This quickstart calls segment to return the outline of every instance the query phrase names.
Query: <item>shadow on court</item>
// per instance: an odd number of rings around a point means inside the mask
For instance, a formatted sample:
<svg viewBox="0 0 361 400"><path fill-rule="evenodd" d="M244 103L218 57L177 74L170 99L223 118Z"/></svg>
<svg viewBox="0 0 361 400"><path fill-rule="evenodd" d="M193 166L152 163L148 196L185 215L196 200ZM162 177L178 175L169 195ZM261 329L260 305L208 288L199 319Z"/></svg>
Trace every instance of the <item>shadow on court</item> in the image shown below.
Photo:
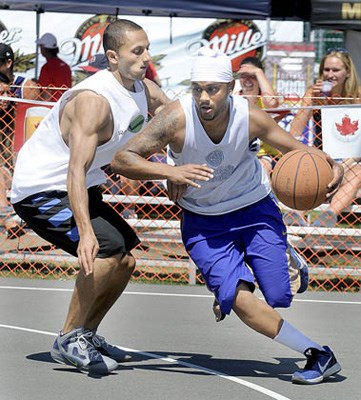
<svg viewBox="0 0 361 400"><path fill-rule="evenodd" d="M216 371L230 376L247 378L248 377L259 377L277 379L289 382L291 376L290 372L299 369L297 363L304 362L304 358L273 358L279 363L274 363L262 362L258 360L238 359L240 360L215 358L207 354L169 353L156 351L157 358L137 354L132 354L132 360L129 362L121 363L115 372L108 376L114 375L116 371L123 370L145 370L163 372L169 372L190 375L215 375L206 371L209 370ZM60 364L54 361L49 352L42 352L38 353L30 354L25 358L32 361L50 363L54 365L54 370L63 372L76 373L82 373L76 369L69 366L60 367ZM324 383L337 383L348 379L340 373L327 379ZM170 358L175 359L177 363L169 365L162 362L157 362L157 360L166 359ZM97 379L106 377L92 374L87 375ZM202 369L200 370L193 370L192 365ZM151 361L144 365L141 363L145 361ZM145 352L156 354L150 351Z"/></svg>

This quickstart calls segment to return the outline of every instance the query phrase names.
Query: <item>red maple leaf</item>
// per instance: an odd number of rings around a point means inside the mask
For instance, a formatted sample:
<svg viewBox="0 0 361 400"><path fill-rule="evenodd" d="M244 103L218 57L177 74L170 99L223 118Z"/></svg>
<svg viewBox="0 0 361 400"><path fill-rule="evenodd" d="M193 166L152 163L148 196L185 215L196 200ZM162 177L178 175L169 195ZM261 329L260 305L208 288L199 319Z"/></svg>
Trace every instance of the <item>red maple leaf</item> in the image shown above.
<svg viewBox="0 0 361 400"><path fill-rule="evenodd" d="M336 122L335 124L338 131L342 136L352 135L356 134L355 133L358 129L358 125L359 121L358 120L354 121L351 122L351 120L348 115L344 114L346 115L342 118L342 123L340 124Z"/></svg>

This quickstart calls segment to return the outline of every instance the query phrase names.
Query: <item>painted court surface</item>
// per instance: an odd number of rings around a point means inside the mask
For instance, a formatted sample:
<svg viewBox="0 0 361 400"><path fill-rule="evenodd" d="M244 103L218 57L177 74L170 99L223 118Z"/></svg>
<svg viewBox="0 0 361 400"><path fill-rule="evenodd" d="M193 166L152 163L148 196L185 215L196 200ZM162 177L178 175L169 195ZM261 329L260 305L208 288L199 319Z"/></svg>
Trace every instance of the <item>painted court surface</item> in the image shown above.
<svg viewBox="0 0 361 400"><path fill-rule="evenodd" d="M316 341L331 346L343 368L337 376L322 384L311 386L294 385L290 383L292 371L304 367L305 362L303 356L252 331L232 315L219 324L215 322L211 311L212 297L204 286L180 286L131 284L104 320L98 333L106 337L108 341L133 352L132 362L120 364L118 370L105 377L91 377L72 368L52 362L49 352L57 332L61 327L66 313L74 282L9 279L0 279L0 337L1 341L0 372L1 381L0 400L108 399L183 400L223 400L243 399L262 400L361 399L361 297L359 293L321 293L307 292L299 296L289 310L281 310L281 314L290 322Z"/></svg>

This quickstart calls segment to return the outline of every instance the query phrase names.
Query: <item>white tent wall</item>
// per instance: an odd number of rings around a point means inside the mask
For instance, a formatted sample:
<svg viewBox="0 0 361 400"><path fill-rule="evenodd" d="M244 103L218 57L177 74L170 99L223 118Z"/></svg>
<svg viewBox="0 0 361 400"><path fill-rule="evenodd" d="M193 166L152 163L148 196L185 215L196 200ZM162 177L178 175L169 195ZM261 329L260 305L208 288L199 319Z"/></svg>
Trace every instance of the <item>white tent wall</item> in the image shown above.
<svg viewBox="0 0 361 400"><path fill-rule="evenodd" d="M189 79L189 62L191 55L189 48L196 48L190 44L199 42L205 29L217 20L208 18L172 18L172 44L170 44L170 19L166 17L126 16L130 19L144 27L150 39L152 56L161 56L160 67L158 72L164 86L174 90L180 90L180 82ZM44 13L40 15L40 35L46 32L51 32L57 37L60 49L59 56L69 63L75 72L82 63L86 63L90 55L85 52L79 55L79 39L75 38L76 31L92 16L85 14ZM14 51L19 50L20 55L34 54L36 50L35 42L36 36L36 12L0 10L0 21L5 29L0 34L0 41L10 44ZM299 42L303 40L303 23L294 21L278 21L256 20L254 22L262 33L264 40L287 42ZM32 77L36 75L33 68L25 72L28 77ZM90 50L95 53L103 50L100 42L99 49L94 47ZM40 55L39 62L39 70L45 61Z"/></svg>

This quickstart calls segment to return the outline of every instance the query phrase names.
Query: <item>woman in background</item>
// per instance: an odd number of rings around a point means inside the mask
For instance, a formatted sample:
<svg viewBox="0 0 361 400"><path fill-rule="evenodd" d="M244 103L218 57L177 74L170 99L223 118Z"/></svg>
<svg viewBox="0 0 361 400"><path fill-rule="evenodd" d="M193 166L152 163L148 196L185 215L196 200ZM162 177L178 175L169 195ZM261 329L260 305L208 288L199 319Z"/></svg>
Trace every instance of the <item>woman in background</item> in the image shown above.
<svg viewBox="0 0 361 400"><path fill-rule="evenodd" d="M306 107L321 105L356 104L361 104L361 89L355 66L349 53L344 49L339 48L337 49L330 49L320 62L318 78L315 83L308 88L302 100L301 108L296 115L291 125L291 134L296 137L302 132L310 119L313 118L315 133L314 146L322 149L322 140L321 111ZM336 225L338 220L338 215L354 201L361 186L361 169L360 158L348 158L343 160L342 164L344 168L344 176L341 187L331 200L326 210L323 212L314 220L313 225L318 226L326 226L331 227ZM328 91L324 89L329 85Z"/></svg>
<svg viewBox="0 0 361 400"><path fill-rule="evenodd" d="M265 75L262 64L259 58L255 57L247 57L241 61L239 70L238 71L241 89L234 94L243 95L250 103L255 104L261 108L277 108L279 105L279 101L270 83ZM278 150L260 141L260 149L258 153L259 158L269 177L275 163L280 154Z"/></svg>

